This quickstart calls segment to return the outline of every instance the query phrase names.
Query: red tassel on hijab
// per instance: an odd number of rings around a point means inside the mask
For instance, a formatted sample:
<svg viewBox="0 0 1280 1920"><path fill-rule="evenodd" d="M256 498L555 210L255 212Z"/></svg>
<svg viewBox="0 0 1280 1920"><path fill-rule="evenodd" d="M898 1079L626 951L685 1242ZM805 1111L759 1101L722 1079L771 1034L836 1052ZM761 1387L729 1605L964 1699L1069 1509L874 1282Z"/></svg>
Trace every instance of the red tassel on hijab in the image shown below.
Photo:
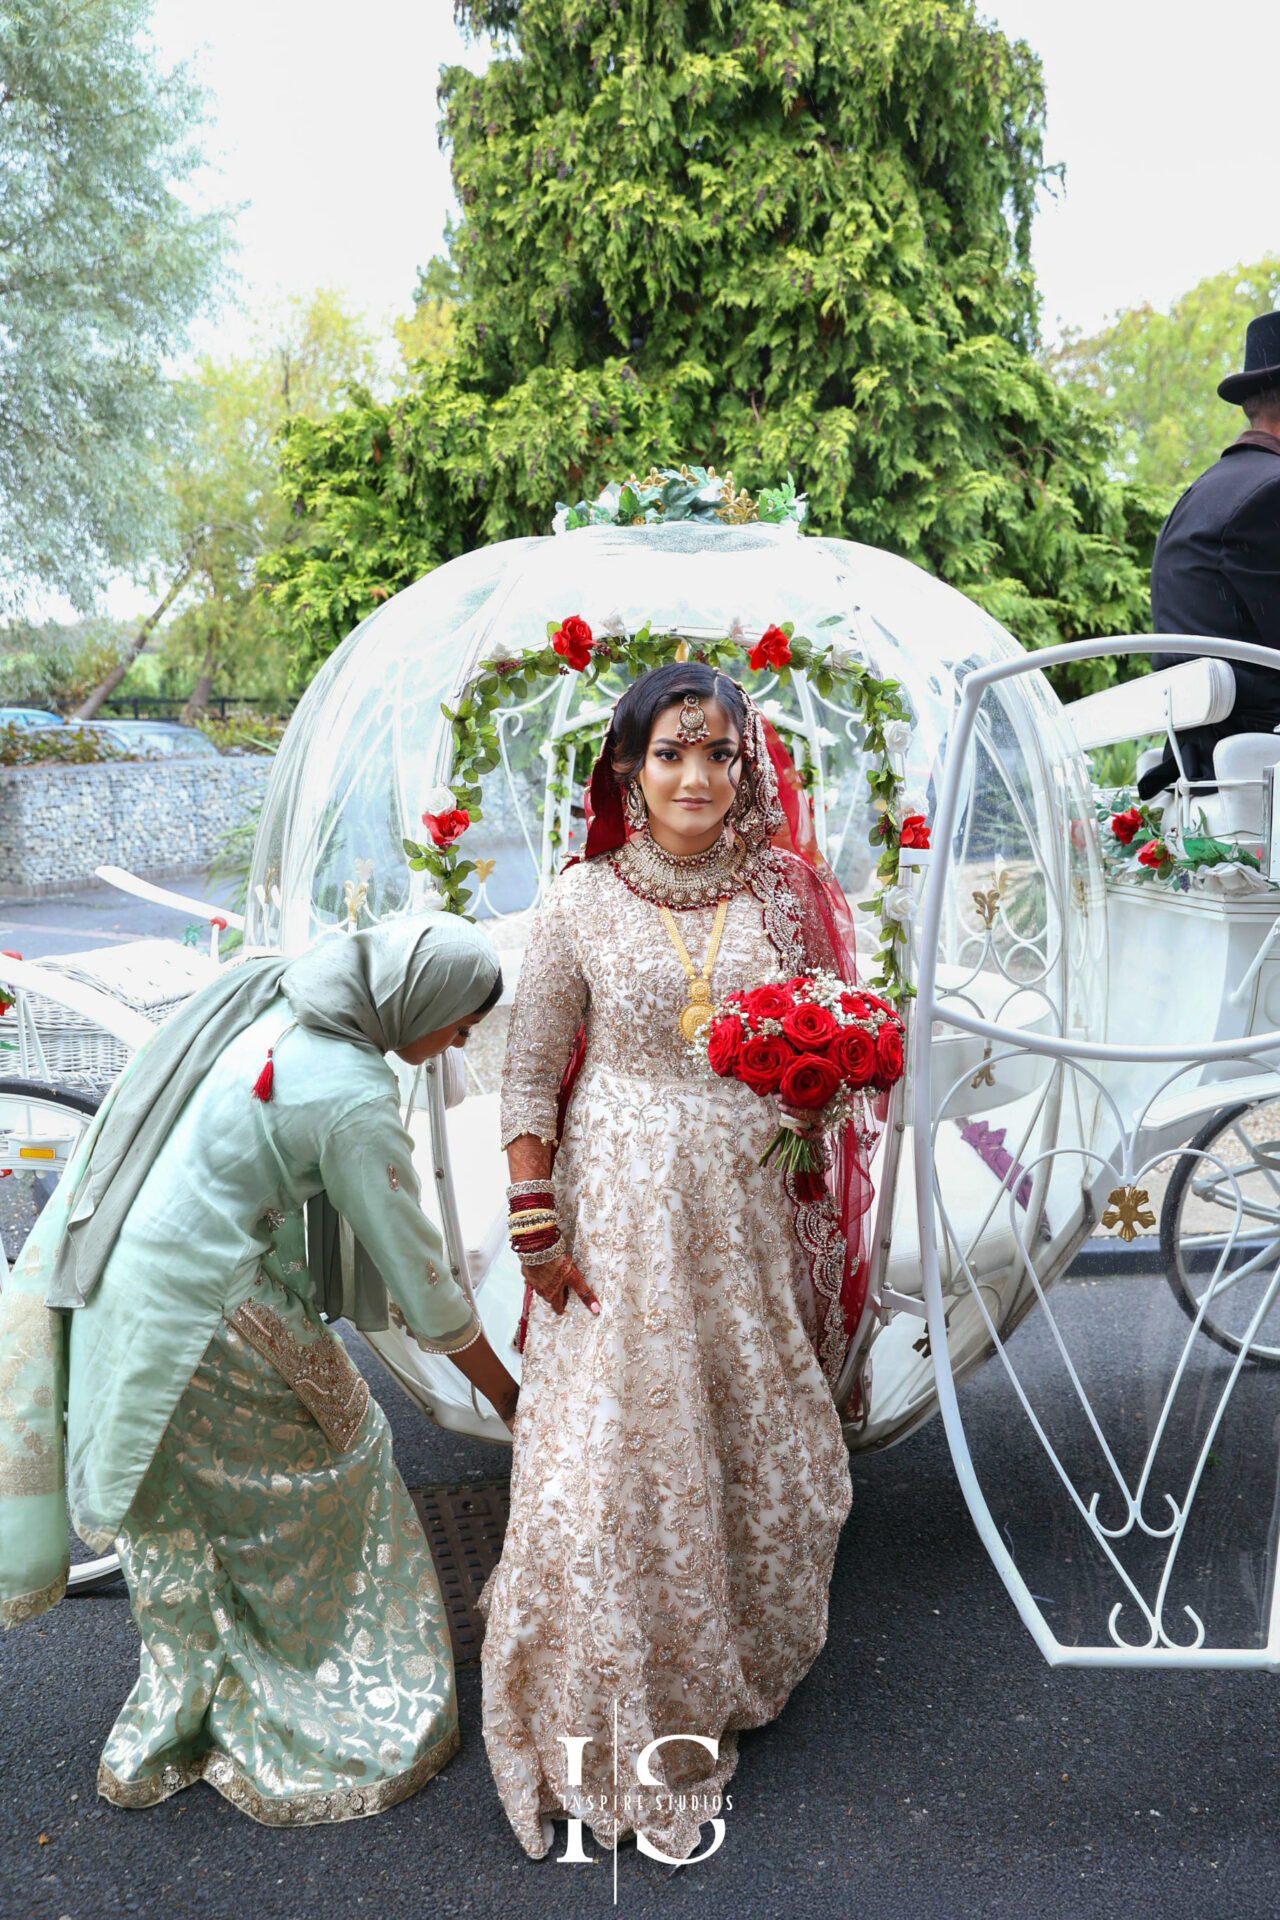
<svg viewBox="0 0 1280 1920"><path fill-rule="evenodd" d="M269 1048L267 1059L255 1082L253 1089L253 1097L265 1102L270 1101L273 1096L274 1070L273 1065L273 1048Z"/></svg>

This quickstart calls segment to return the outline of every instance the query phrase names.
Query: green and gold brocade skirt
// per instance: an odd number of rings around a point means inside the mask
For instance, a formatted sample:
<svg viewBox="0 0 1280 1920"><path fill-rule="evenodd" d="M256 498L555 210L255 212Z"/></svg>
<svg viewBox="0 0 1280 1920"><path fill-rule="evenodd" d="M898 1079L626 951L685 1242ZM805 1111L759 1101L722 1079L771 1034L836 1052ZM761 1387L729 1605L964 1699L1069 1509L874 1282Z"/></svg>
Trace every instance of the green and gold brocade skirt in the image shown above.
<svg viewBox="0 0 1280 1920"><path fill-rule="evenodd" d="M117 1545L142 1643L140 1675L102 1750L98 1790L119 1807L147 1808L201 1777L258 1822L280 1825L336 1821L372 1814L409 1796L447 1762L460 1744L448 1625L430 1552L393 1459L389 1426L333 1334L308 1321L296 1300L262 1284L252 1344L232 1321L222 1321L178 1405L124 1523ZM291 1352L332 1407L346 1399L346 1414L322 1426L287 1379ZM279 1335L275 1362L263 1328Z"/></svg>

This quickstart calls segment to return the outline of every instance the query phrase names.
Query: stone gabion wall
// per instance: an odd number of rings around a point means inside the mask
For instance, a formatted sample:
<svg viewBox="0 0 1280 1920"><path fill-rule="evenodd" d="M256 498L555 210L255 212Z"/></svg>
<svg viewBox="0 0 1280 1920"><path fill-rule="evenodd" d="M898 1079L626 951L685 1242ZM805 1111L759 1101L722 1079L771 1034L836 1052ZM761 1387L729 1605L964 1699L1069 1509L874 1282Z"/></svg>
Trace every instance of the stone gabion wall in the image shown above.
<svg viewBox="0 0 1280 1920"><path fill-rule="evenodd" d="M272 763L267 756L227 757L217 759L148 761L71 766L0 768L0 894L17 894L91 879L97 866L114 863L140 875L196 869L212 861L228 831L245 820L260 804Z"/></svg>

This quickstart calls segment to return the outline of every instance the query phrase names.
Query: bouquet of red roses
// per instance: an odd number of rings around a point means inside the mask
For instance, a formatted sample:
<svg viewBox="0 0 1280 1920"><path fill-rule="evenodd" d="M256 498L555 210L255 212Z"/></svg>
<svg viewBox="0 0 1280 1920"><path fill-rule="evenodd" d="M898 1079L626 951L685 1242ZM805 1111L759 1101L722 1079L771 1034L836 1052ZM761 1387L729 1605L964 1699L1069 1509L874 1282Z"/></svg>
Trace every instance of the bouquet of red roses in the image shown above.
<svg viewBox="0 0 1280 1920"><path fill-rule="evenodd" d="M786 1107L814 1115L815 1134L802 1134L783 1124L762 1156L762 1164L775 1155L787 1170L818 1171L822 1166L821 1133L853 1119L868 1095L889 1088L901 1078L904 1068L904 1023L889 1002L865 990L850 988L834 974L820 972L728 994L703 1030L699 1040L714 1074L739 1080L760 1096L776 1095Z"/></svg>

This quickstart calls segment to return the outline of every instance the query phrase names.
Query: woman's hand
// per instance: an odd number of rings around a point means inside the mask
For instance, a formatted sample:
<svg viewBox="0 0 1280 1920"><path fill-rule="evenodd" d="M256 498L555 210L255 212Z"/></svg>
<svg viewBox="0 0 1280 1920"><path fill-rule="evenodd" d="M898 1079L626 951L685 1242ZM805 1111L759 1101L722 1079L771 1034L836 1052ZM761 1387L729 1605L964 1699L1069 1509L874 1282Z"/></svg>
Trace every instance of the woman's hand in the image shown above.
<svg viewBox="0 0 1280 1920"><path fill-rule="evenodd" d="M571 1290L577 1294L594 1314L600 1312L599 1302L584 1279L570 1255L566 1252L556 1260L529 1266L522 1266L522 1272L526 1281L534 1291L548 1303L557 1314L564 1313Z"/></svg>
<svg viewBox="0 0 1280 1920"><path fill-rule="evenodd" d="M515 1416L519 1392L519 1384L491 1348L486 1336L482 1332L471 1344L448 1356L452 1363L474 1387L486 1397L500 1418L511 1429Z"/></svg>

